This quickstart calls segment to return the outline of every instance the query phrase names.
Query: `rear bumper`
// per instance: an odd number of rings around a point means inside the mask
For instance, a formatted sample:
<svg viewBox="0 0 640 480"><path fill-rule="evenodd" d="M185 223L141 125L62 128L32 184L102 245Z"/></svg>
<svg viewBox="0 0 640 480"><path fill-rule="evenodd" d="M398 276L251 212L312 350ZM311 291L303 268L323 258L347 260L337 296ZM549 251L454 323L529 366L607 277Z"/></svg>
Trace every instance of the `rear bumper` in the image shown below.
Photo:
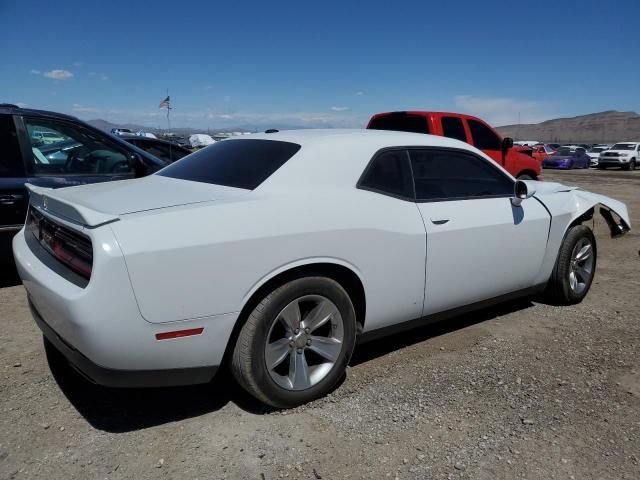
<svg viewBox="0 0 640 480"><path fill-rule="evenodd" d="M215 376L218 366L157 370L122 370L107 368L93 362L57 334L44 320L30 300L28 302L35 322L51 345L64 356L71 366L90 382L103 386L120 388L141 387L161 387L197 384L209 382Z"/></svg>
<svg viewBox="0 0 640 480"><path fill-rule="evenodd" d="M34 319L51 343L85 376L95 383L108 386L161 386L200 383L210 380L221 363L238 314L234 313L154 324L146 321L141 315L130 283L122 254L109 228L91 230L94 246L110 247L94 257L93 273L87 285L80 286L50 265L47 257L28 241L24 229L13 238L13 250L16 266L28 294ZM201 334L181 338L157 339L156 334L201 328ZM168 298L157 297L158 302L180 302L180 292Z"/></svg>

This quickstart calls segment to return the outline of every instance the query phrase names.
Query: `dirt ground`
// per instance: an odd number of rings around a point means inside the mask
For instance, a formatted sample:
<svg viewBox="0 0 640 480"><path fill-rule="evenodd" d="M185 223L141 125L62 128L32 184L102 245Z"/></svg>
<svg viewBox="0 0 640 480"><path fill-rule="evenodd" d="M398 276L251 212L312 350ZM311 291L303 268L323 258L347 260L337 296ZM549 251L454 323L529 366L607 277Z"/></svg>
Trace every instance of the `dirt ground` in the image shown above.
<svg viewBox="0 0 640 480"><path fill-rule="evenodd" d="M7 267L3 267L0 294L0 479L268 479L281 478L321 479L462 479L466 478L595 479L640 478L640 236L637 229L617 241L609 239L603 220L597 219L595 226L599 249L598 268L594 285L584 303L570 307L554 307L528 300L509 303L359 347L343 383L328 397L292 411L269 411L243 393L224 374L207 386L157 390L111 390L89 385L53 356L50 369L38 329L30 318L24 290ZM545 179L576 185L626 201L634 226L640 225L640 171L576 171L545 173Z"/></svg>

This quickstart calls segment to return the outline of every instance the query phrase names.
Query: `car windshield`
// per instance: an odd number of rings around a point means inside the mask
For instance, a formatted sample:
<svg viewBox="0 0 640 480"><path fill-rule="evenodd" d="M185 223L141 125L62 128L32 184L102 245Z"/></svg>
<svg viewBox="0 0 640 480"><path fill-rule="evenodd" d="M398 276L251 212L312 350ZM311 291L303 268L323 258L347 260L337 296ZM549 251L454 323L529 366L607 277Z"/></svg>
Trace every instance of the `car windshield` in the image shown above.
<svg viewBox="0 0 640 480"><path fill-rule="evenodd" d="M605 147L593 147L588 151L591 153L599 153L606 150L608 149Z"/></svg>
<svg viewBox="0 0 640 480"><path fill-rule="evenodd" d="M625 143L618 143L620 144L616 144L610 149L615 150L634 150L635 146L635 144Z"/></svg>
<svg viewBox="0 0 640 480"><path fill-rule="evenodd" d="M161 170L158 175L173 178L252 190L256 188L299 151L301 146L295 143L267 140L242 139L221 141L200 150Z"/></svg>

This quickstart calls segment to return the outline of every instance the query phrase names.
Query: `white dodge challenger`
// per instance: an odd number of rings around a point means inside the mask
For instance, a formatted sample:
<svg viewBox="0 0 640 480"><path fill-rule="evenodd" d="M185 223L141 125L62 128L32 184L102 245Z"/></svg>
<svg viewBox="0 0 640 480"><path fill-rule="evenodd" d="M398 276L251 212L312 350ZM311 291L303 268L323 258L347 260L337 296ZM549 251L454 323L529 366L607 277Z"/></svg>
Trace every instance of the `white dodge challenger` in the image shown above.
<svg viewBox="0 0 640 480"><path fill-rule="evenodd" d="M613 199L556 183L517 181L478 149L453 139L413 133L355 130L309 130L261 134L217 143L187 157L146 178L53 190L30 186L31 196L27 225L13 240L14 257L35 319L49 345L59 350L80 373L95 383L118 387L176 385L208 382L219 368L227 364L242 387L262 401L275 407L292 407L326 394L342 377L356 343L518 296L542 294L559 305L580 302L590 289L596 267L596 241L587 221L600 211L615 237L631 228L626 205Z"/></svg>

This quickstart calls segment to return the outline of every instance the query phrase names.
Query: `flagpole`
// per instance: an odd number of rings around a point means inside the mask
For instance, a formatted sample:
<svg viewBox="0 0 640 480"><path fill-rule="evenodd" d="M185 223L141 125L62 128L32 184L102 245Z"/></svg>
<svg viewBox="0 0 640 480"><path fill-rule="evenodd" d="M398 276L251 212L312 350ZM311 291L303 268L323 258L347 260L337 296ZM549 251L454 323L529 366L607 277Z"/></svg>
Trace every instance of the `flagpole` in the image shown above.
<svg viewBox="0 0 640 480"><path fill-rule="evenodd" d="M167 118L168 132L166 133L170 133L170 128L171 130L170 123L170 112L171 108L170 103L170 99L167 106ZM168 88L167 89L167 98L170 98Z"/></svg>

